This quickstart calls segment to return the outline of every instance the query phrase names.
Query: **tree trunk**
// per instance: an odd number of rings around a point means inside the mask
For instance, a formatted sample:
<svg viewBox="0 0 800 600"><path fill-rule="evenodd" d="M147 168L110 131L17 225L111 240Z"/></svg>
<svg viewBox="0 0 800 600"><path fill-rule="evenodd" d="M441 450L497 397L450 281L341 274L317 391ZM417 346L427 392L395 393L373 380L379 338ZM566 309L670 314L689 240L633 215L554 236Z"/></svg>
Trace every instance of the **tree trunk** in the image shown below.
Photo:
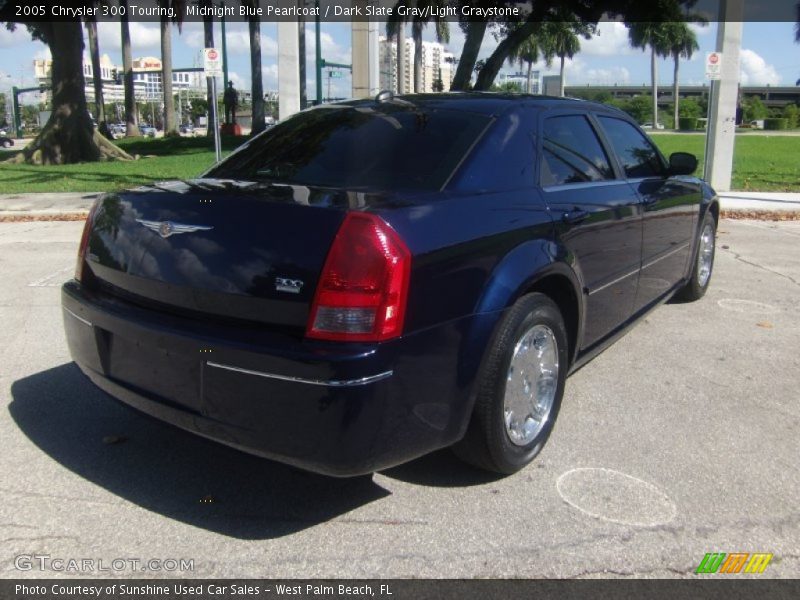
<svg viewBox="0 0 800 600"><path fill-rule="evenodd" d="M423 85L422 82L422 72L423 68L422 61L422 54L423 50L422 45L422 23L416 20L412 24L412 35L415 47L414 50L414 93L421 93Z"/></svg>
<svg viewBox="0 0 800 600"><path fill-rule="evenodd" d="M465 42L453 81L451 86L451 90L456 90L467 91L470 85L473 69L474 69L487 26L487 20L469 22Z"/></svg>
<svg viewBox="0 0 800 600"><path fill-rule="evenodd" d="M397 39L397 93L402 94L406 93L405 83L406 69L406 56L405 52L406 40L405 23L400 23L398 26Z"/></svg>
<svg viewBox="0 0 800 600"><path fill-rule="evenodd" d="M561 97L565 97L565 56L560 54L560 74L559 87L560 91L559 93Z"/></svg>
<svg viewBox="0 0 800 600"><path fill-rule="evenodd" d="M161 17L161 49L162 71L162 84L164 108L164 136L178 136L175 108L174 104L172 80L173 75L172 64L171 25L168 17Z"/></svg>
<svg viewBox="0 0 800 600"><path fill-rule="evenodd" d="M265 128L265 111L262 74L260 24L260 19L257 17L251 17L249 21L251 65L251 76L252 86L251 91L252 113L252 118L251 133L254 135L262 132ZM301 53L301 61L305 63L305 55Z"/></svg>
<svg viewBox="0 0 800 600"><path fill-rule="evenodd" d="M534 33L538 25L538 22L528 21L516 29L507 37L502 40L492 54L486 61L477 78L474 89L480 91L485 91L490 89L499 71L510 55L529 37Z"/></svg>
<svg viewBox="0 0 800 600"><path fill-rule="evenodd" d="M532 93L532 80L531 82L532 74L532 62L528 61L527 64L527 84L526 82L527 88L527 93L530 94Z"/></svg>
<svg viewBox="0 0 800 600"><path fill-rule="evenodd" d="M88 38L93 74L93 81L95 104L96 120L99 125L103 126L106 120L105 113L102 76L98 43L97 38L97 24L95 19L90 18L86 20L87 39Z"/></svg>
<svg viewBox="0 0 800 600"><path fill-rule="evenodd" d="M141 135L138 126L137 109L136 104L132 65L132 56L129 25L127 14L128 4L128 0L120 0L120 5L123 10L120 17L121 27L121 39L122 49L125 104L126 128L126 137L140 137Z"/></svg>
<svg viewBox="0 0 800 600"><path fill-rule="evenodd" d="M213 15L203 16L204 30L204 46L207 48L214 47ZM213 96L213 89L210 79L207 80L207 136L214 137L214 129L210 122L211 116L211 109L213 104L216 100Z"/></svg>
<svg viewBox="0 0 800 600"><path fill-rule="evenodd" d="M653 113L653 129L654 131L658 129L658 83L657 64L655 48L651 46L651 69L652 91Z"/></svg>
<svg viewBox="0 0 800 600"><path fill-rule="evenodd" d="M674 112L674 129L679 130L679 68L680 54L673 54L674 63L673 86Z"/></svg>
<svg viewBox="0 0 800 600"><path fill-rule="evenodd" d="M81 23L76 20L57 23L42 23L40 27L43 39L48 45L52 55L51 81L52 85L52 110L50 118L35 139L20 153L13 158L14 162L36 164L62 164L118 158L132 158L94 130L87 108L83 67L83 53L84 47Z"/></svg>

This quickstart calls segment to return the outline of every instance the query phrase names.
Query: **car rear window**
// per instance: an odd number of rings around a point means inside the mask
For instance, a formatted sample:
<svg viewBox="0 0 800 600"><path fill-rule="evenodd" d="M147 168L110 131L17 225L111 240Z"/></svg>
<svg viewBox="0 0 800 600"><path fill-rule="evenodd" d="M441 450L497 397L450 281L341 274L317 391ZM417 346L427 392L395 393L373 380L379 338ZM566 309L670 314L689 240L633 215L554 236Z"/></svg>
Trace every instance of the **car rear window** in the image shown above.
<svg viewBox="0 0 800 600"><path fill-rule="evenodd" d="M377 105L327 106L300 113L267 131L207 173L209 177L273 181L296 184L341 188L437 190L443 186L490 122L489 116L450 110L422 109L397 102Z"/></svg>

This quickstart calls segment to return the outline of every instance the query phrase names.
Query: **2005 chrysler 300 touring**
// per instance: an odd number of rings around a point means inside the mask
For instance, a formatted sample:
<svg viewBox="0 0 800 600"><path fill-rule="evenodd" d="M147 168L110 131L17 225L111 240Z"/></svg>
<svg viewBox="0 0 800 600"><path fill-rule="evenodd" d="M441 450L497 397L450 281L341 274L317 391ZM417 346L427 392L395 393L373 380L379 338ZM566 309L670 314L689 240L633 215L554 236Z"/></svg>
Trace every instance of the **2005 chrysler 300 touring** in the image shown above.
<svg viewBox="0 0 800 600"><path fill-rule="evenodd" d="M544 97L448 94L395 97L383 92L377 98L323 106L302 112L254 138L198 179L160 183L102 197L91 210L81 241L76 276L63 287L63 310L70 353L85 375L114 397L159 419L241 449L318 472L343 476L369 473L450 445L470 463L505 474L521 469L543 448L557 418L567 375L601 351L648 310L677 293L690 300L702 297L710 281L719 208L713 189L692 175L698 163L693 156L676 152L667 162L634 122L620 111L593 103Z"/></svg>

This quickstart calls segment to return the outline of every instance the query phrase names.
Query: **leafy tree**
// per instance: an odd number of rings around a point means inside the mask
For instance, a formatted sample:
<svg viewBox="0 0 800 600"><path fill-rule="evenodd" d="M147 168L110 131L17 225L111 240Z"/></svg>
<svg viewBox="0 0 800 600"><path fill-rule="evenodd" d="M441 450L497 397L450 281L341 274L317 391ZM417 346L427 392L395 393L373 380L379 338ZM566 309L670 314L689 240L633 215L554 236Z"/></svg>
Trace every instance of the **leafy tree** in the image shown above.
<svg viewBox="0 0 800 600"><path fill-rule="evenodd" d="M681 58L690 59L699 48L696 36L693 30L691 30L685 22L673 22L666 25L665 29L666 37L666 43L669 49L669 52L674 61L673 80L674 118L675 127L677 130L679 123L679 105L680 101L679 94L679 66Z"/></svg>
<svg viewBox="0 0 800 600"><path fill-rule="evenodd" d="M787 124L789 128L797 128L799 123L800 117L800 110L796 104L789 104L784 107L782 113L782 117L787 120Z"/></svg>
<svg viewBox="0 0 800 600"><path fill-rule="evenodd" d="M490 88L500 69L512 52L530 36L535 33L542 22L564 20L564 15L572 15L577 22L595 25L604 14L611 18L621 17L629 22L652 21L680 21L684 16L684 7L694 5L697 0L649 0L645 2L638 0L604 0L596 2L585 0L554 0L550 2L534 2L529 4L531 10L523 16L502 22L515 26L509 27L492 54L485 61L479 73L474 87L478 90L485 90ZM477 28L478 21L466 24L467 40L470 45L470 57L474 50L474 59L467 61L467 45L462 53L453 89L466 89L469 84L468 78L459 76L472 70L477 60L477 52L473 48L479 48L484 34L475 35L475 40L470 40L472 31ZM496 1L481 2L482 6L499 6L506 7L518 4L512 0ZM488 26L497 26L499 22L494 20ZM488 25L483 21L482 25L484 32ZM460 4L471 4L467 0L463 0Z"/></svg>
<svg viewBox="0 0 800 600"><path fill-rule="evenodd" d="M699 118L705 114L699 102L693 98L687 98L682 100L677 112L679 118Z"/></svg>
<svg viewBox="0 0 800 600"><path fill-rule="evenodd" d="M83 56L84 46L81 22L77 20L59 23L45 22L28 23L27 28L34 38L48 44L52 57L51 77L52 89L52 110L50 118L33 141L11 160L33 164L62 164L113 158L132 159L129 155L95 131L87 108L83 70ZM14 28L17 24L9 23L8 28Z"/></svg>
<svg viewBox="0 0 800 600"><path fill-rule="evenodd" d="M666 57L670 55L671 49L669 44L668 23L660 22L634 22L628 24L630 42L633 47L645 50L650 49L651 63L652 109L652 121L655 129L658 124L658 86L657 57Z"/></svg>
<svg viewBox="0 0 800 600"><path fill-rule="evenodd" d="M743 112L745 121L748 122L755 120L763 120L769 116L769 111L759 97L755 96L750 97L745 99L743 103Z"/></svg>
<svg viewBox="0 0 800 600"><path fill-rule="evenodd" d="M496 92L509 93L522 93L523 91L522 87L520 83L516 81L507 81L502 84L498 85L497 84L493 85L490 91Z"/></svg>
<svg viewBox="0 0 800 600"><path fill-rule="evenodd" d="M648 95L638 95L624 102L619 108L633 117L637 122L641 124L651 120L652 118L652 98Z"/></svg>

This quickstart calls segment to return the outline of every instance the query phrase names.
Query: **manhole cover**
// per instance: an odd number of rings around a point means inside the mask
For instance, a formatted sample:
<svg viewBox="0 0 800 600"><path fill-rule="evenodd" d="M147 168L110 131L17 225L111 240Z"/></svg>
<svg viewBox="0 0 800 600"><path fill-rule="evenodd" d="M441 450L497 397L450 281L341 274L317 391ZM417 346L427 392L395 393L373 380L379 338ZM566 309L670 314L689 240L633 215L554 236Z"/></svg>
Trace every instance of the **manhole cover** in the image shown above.
<svg viewBox="0 0 800 600"><path fill-rule="evenodd" d="M652 526L669 522L675 517L677 510L672 500L656 486L640 479L611 469L601 468L578 468L566 472L559 477L556 484L559 494L567 503L584 513L593 517L617 523L644 526Z"/></svg>
<svg viewBox="0 0 800 600"><path fill-rule="evenodd" d="M779 312L778 308L772 305L755 301L740 299L721 299L717 302L721 308L742 313L752 313L754 312L763 314L766 313L770 314Z"/></svg>

